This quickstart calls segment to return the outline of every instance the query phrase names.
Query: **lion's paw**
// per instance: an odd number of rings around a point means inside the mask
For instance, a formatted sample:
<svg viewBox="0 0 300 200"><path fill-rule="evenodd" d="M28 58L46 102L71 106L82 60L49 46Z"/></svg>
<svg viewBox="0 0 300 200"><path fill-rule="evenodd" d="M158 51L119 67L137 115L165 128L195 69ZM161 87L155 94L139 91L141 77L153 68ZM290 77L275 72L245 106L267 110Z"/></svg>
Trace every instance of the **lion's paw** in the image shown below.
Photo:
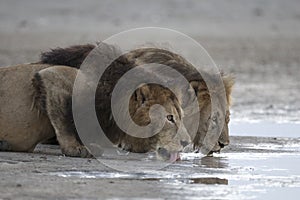
<svg viewBox="0 0 300 200"><path fill-rule="evenodd" d="M74 157L90 158L93 157L92 155L85 146L81 145L76 145L78 146L69 146L66 148L64 148L62 149L62 153L67 156Z"/></svg>

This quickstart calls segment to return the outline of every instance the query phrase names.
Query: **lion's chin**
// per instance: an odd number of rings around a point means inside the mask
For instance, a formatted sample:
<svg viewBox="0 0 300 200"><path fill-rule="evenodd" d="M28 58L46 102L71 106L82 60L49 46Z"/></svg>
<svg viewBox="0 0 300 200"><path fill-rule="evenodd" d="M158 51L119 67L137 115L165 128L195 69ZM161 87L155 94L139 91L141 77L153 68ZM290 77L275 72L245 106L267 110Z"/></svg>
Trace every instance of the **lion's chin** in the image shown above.
<svg viewBox="0 0 300 200"><path fill-rule="evenodd" d="M214 153L218 153L219 155L220 151L221 153L222 147L217 144L218 145L214 145L216 146L206 155L209 156L213 156Z"/></svg>
<svg viewBox="0 0 300 200"><path fill-rule="evenodd" d="M221 149L214 151L210 151L206 156L212 157L214 153L218 153L219 154L221 150Z"/></svg>
<svg viewBox="0 0 300 200"><path fill-rule="evenodd" d="M173 152L169 152L167 149L163 148L158 148L156 154L157 152L157 158L160 160L171 162L174 162L180 160L180 155L178 151Z"/></svg>

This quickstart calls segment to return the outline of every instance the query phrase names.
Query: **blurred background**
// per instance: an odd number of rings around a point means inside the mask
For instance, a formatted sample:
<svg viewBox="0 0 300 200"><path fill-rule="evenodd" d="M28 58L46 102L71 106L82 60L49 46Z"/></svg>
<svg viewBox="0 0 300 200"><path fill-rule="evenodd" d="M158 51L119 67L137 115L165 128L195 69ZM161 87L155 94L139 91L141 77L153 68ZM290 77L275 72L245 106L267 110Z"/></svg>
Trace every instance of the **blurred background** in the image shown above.
<svg viewBox="0 0 300 200"><path fill-rule="evenodd" d="M207 1L195 0L166 0L162 1L154 0L150 1L142 0L89 0L85 1L77 0L54 0L50 1L42 0L0 0L0 66L4 66L37 61L41 52L57 47L63 47L76 44L93 43L105 39L113 34L133 28L149 26L156 26L174 29L189 35L203 45L220 68L229 73L233 73L237 79L233 94L232 120L231 127L233 134L242 134L249 135L254 134L280 135L285 136L298 134L300 119L300 0L228 0L224 1L214 0Z"/></svg>

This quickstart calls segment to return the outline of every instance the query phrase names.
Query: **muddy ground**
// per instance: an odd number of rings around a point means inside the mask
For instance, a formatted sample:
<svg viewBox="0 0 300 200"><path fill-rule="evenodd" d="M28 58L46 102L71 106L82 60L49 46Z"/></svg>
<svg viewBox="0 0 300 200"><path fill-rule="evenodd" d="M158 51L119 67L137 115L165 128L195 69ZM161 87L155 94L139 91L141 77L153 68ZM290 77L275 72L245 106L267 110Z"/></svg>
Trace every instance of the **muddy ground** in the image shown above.
<svg viewBox="0 0 300 200"><path fill-rule="evenodd" d="M300 123L300 117L300 2L296 0L282 1L278 0L250 1L235 0L231 1L181 1L177 0L155 1L128 0L124 1L101 1L93 0L84 2L79 0L51 1L28 0L24 1L10 0L0 0L0 66L5 66L38 61L40 52L53 48L75 44L92 43L105 39L113 34L132 28L151 26L156 26L174 29L189 35L203 45L210 54L218 66L236 77L236 85L233 92L232 123L237 126L241 123L271 121L275 123ZM130 199L134 198L155 199L280 199L284 198L295 199L299 196L300 179L298 166L300 162L298 135L290 139L285 137L287 133L283 131L281 137L274 139L271 131L268 138L256 137L233 137L230 145L222 154L207 158L199 158L193 155L164 169L145 173L118 173L110 168L104 167L96 160L64 157L60 155L57 147L47 146L40 146L34 154L16 153L0 153L0 199ZM136 159L136 166L141 161Z"/></svg>

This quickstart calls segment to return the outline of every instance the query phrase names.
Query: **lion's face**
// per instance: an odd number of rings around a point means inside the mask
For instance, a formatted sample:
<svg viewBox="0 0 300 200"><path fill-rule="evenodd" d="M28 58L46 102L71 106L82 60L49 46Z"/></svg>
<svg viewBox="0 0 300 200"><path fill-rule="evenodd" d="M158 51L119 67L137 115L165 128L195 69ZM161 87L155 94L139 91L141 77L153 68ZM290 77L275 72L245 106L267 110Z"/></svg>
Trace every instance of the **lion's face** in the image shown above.
<svg viewBox="0 0 300 200"><path fill-rule="evenodd" d="M203 144L204 139L207 134L208 134L209 124L211 124L211 119L212 121L211 114L211 105L210 101L209 101L205 103L206 105L200 111L200 120L198 129L196 137L194 139L194 146L197 147L201 147ZM223 148L229 144L229 131L228 127L230 118L230 112L227 108L224 120L224 124L220 135L218 140L214 146L210 153L214 152L218 152Z"/></svg>
<svg viewBox="0 0 300 200"><path fill-rule="evenodd" d="M200 118L198 130L193 140L194 146L197 148L202 147L204 139L208 132L209 126L211 123L212 118L211 115L211 106L212 108L209 92L204 82L192 81L191 84L197 96L198 102L199 104ZM223 148L229 144L229 129L228 127L230 119L230 99L232 87L234 83L233 78L229 76L223 76L223 81L225 88L227 105L226 106L225 114L220 116L224 121L224 125L218 140L211 151L211 152L219 152ZM218 113L224 113L222 110Z"/></svg>
<svg viewBox="0 0 300 200"><path fill-rule="evenodd" d="M121 146L125 149L134 152L145 152L153 150L157 150L159 156L164 158L168 157L173 159L177 158L176 153L182 150L187 144L191 143L191 139L182 122L182 117L183 115L182 110L178 101L174 94L168 89L155 84L147 84L149 85L144 85L135 91L130 100L129 111L132 118L135 123L140 126L144 126L155 122L153 132L159 132L150 138L139 138L128 135L125 136ZM165 110L165 114L151 110L157 104L162 106ZM158 119L164 122L163 128L160 130L154 130L159 127L158 120L151 121L150 114L151 113L153 119Z"/></svg>

